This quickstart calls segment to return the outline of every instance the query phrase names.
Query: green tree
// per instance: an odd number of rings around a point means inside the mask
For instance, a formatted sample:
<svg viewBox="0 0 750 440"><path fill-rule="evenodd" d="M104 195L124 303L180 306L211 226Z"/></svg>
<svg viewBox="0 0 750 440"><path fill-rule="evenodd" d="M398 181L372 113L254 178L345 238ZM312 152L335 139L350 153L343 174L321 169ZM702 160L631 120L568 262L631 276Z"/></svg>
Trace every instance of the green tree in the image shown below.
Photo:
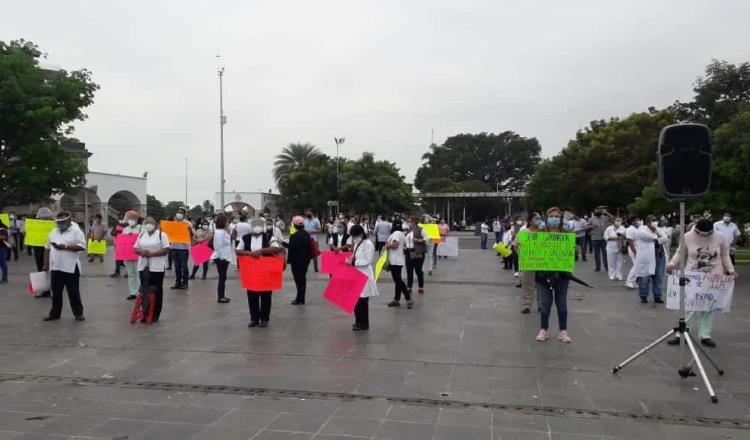
<svg viewBox="0 0 750 440"><path fill-rule="evenodd" d="M340 197L343 209L361 213L373 214L377 213L410 212L414 209L412 202L411 187L405 181L404 177L400 175L399 170L395 164L387 161L375 161L373 153L363 153L362 157L355 161L348 161L344 165L340 175L341 184Z"/></svg>
<svg viewBox="0 0 750 440"><path fill-rule="evenodd" d="M743 110L748 110L748 102L750 102L750 61L736 65L723 61L714 60L705 68L705 76L698 79L693 89L695 93L693 100L687 103L676 102L675 106L679 120L685 121L706 123L711 129L716 129L736 116Z"/></svg>
<svg viewBox="0 0 750 440"><path fill-rule="evenodd" d="M185 203L181 201L169 201L164 207L163 215L165 220L166 219L174 216L179 208L185 206Z"/></svg>
<svg viewBox="0 0 750 440"><path fill-rule="evenodd" d="M336 196L336 169L335 161L326 156L321 154L307 160L299 166L284 172L278 181L278 186L281 194L280 205L284 211L292 213L301 213L306 209L311 208L319 213L326 212L328 201L335 200Z"/></svg>
<svg viewBox="0 0 750 440"><path fill-rule="evenodd" d="M315 146L308 143L292 143L285 147L282 151L276 158L273 171L276 181L279 182L284 175L292 171L303 168L305 164L318 158L324 156Z"/></svg>
<svg viewBox="0 0 750 440"><path fill-rule="evenodd" d="M535 138L525 138L511 131L507 131L500 133L458 134L447 139L443 145L431 144L429 152L422 156L425 162L417 172L414 185L421 190L429 180L448 179L454 182L477 181L508 191L522 190L526 187L540 158L541 147Z"/></svg>
<svg viewBox="0 0 750 440"><path fill-rule="evenodd" d="M86 166L81 160L63 152L60 147L75 140L71 137L73 131L72 122L87 119L82 109L92 104L97 85L92 82L90 72L85 69L71 72L43 70L39 65L39 59L45 57L34 43L22 40L7 42L0 41L0 208L13 204L33 203L48 198L51 194L65 192L75 187L83 185L85 181Z"/></svg>
<svg viewBox="0 0 750 440"><path fill-rule="evenodd" d="M202 208L203 210L205 215L211 215L215 212L215 208L213 204L210 200L204 200L202 204Z"/></svg>
<svg viewBox="0 0 750 440"><path fill-rule="evenodd" d="M147 195L147 213L151 216L158 221L166 218L164 211L164 206L162 202L152 195Z"/></svg>
<svg viewBox="0 0 750 440"><path fill-rule="evenodd" d="M528 188L531 208L540 209L555 205L581 212L587 212L596 206L604 204L614 208L631 202L642 192L643 188L654 182L657 172L656 149L660 132L663 127L675 122L674 109L658 110L651 108L647 112L635 113L623 119L615 118L608 120L592 121L589 127L578 133L559 154L539 165Z"/></svg>

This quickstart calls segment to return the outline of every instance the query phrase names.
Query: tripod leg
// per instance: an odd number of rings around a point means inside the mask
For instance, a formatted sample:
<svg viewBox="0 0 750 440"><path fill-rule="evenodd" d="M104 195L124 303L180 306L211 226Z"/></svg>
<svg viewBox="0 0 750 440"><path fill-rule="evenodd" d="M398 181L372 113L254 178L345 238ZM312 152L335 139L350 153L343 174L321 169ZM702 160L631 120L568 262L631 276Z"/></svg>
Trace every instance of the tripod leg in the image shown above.
<svg viewBox="0 0 750 440"><path fill-rule="evenodd" d="M637 352L616 366L612 369L612 373L615 374L630 363L657 345L662 342L675 333L674 328L665 334Z"/></svg>
<svg viewBox="0 0 750 440"><path fill-rule="evenodd" d="M705 359L706 358L709 362L716 370L718 374L723 376L724 374L724 370L720 368L707 352L699 345L697 343L696 346Z"/></svg>
<svg viewBox="0 0 750 440"><path fill-rule="evenodd" d="M693 358L706 387L712 402L717 404L718 399L712 386L708 378L704 368L701 362L693 341L689 333L685 333L685 340L692 354Z"/></svg>

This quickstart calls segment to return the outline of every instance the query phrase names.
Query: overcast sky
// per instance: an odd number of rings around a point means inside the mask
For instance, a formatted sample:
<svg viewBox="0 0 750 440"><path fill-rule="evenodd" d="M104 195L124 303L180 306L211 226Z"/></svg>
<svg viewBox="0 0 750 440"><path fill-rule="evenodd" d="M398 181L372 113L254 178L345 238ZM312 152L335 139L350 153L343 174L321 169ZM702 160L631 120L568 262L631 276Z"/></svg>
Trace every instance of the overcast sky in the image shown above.
<svg viewBox="0 0 750 440"><path fill-rule="evenodd" d="M290 142L311 142L330 155L335 155L334 136L346 138L341 155L356 159L364 150L396 163L410 183L434 134L436 144L455 133L511 130L540 140L545 158L554 155L590 120L625 115L692 97L691 85L713 57L734 62L750 61L750 1L629 0L625 1L438 1L434 0L310 1L195 1L27 1L5 1L0 14L0 40L23 38L36 42L49 56L45 63L70 70L87 67L100 87L86 122L78 125L77 135L93 153L91 170L136 175L149 171L148 192L164 201L184 199L184 159L189 156L189 203L194 204L213 197L219 183L218 66L225 66L225 112L229 117L225 132L227 190L254 191L274 188L271 172L274 155Z"/></svg>

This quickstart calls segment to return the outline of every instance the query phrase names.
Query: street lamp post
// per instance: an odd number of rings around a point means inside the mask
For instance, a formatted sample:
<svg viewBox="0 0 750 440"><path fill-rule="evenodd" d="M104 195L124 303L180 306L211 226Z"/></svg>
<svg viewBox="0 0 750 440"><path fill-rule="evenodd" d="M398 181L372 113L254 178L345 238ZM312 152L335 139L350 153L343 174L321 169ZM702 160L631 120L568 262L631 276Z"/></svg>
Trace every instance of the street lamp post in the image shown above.
<svg viewBox="0 0 750 440"><path fill-rule="evenodd" d="M219 85L220 122L220 196L221 212L224 213L225 203L225 189L224 166L224 126L227 122L227 118L224 114L223 107L223 75L226 68L222 67L218 69Z"/></svg>
<svg viewBox="0 0 750 440"><path fill-rule="evenodd" d="M336 144L336 211L337 215L340 211L339 202L339 146L345 142L345 138L339 138L333 137Z"/></svg>

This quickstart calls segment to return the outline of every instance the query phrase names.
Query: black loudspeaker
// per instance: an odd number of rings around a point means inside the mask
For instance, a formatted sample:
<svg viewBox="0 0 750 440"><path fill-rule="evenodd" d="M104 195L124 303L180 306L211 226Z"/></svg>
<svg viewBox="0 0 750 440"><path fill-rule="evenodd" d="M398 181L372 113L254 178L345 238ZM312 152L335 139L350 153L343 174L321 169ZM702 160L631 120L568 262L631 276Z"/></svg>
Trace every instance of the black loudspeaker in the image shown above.
<svg viewBox="0 0 750 440"><path fill-rule="evenodd" d="M706 125L690 123L691 124L677 124L664 127L660 134L658 149L658 175L661 188L666 198L671 199L684 199L700 197L705 195L709 192L712 178L713 165L710 130Z"/></svg>

